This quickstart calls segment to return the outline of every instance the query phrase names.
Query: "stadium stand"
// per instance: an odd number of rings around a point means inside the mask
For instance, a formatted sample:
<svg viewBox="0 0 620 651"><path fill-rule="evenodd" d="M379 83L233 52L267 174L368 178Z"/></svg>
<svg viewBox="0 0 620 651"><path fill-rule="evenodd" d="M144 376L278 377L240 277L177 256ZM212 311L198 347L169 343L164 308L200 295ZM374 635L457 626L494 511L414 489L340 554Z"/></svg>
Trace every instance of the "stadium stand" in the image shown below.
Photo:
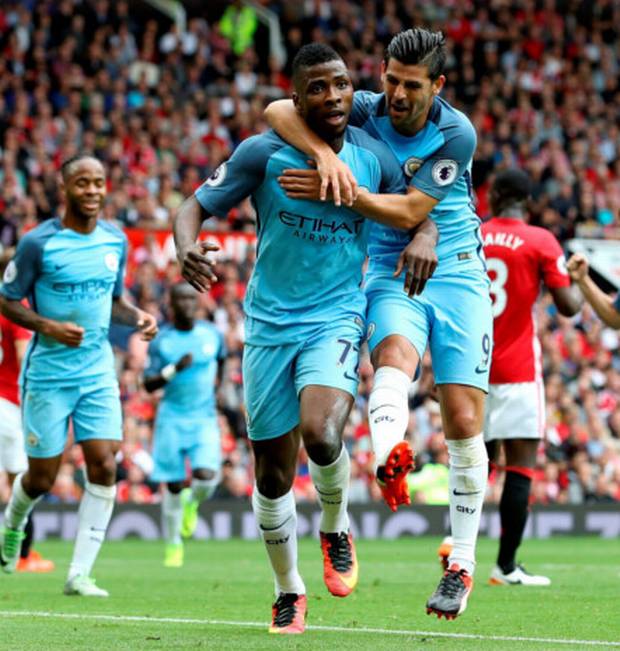
<svg viewBox="0 0 620 651"><path fill-rule="evenodd" d="M259 4L278 15L289 63L267 55L265 28L247 7L241 31L232 28L234 7L214 1L202 16L188 2L188 20L184 31L141 2L99 0L3 1L0 13L0 246L12 249L22 233L60 210L57 174L61 161L81 150L90 150L108 164L108 198L103 217L129 230L131 246L127 287L137 304L164 320L168 311L162 296L179 275L167 231L181 202L226 158L240 141L267 128L262 113L267 102L290 93L289 64L300 44L313 40L330 43L345 57L357 89L379 89L382 50L393 33L417 24L445 30L450 48L445 98L470 116L479 134L473 176L479 215L488 218L487 190L495 171L518 165L535 179L531 221L549 228L562 241L575 236L620 238L620 5L612 0L471 0L467 3L379 0L264 1ZM559 316L545 295L537 308L544 359L548 420L546 442L541 445L532 496L536 503L590 503L620 501L620 342L617 332L604 328L588 307L572 321ZM248 498L253 480L244 423L240 357L244 338L242 300L254 257L252 208L248 201L231 212L225 222L208 224L222 244L217 285L200 299L202 314L212 319L225 336L229 353L219 399L224 465L217 498ZM113 337L124 405L125 429L118 500L147 503L158 500L157 486L150 482L152 424L156 404L140 385L146 356L145 344L123 329L114 328ZM411 394L409 431L422 472L412 475L413 501L447 503L446 454L428 359L423 376ZM345 432L352 459L351 502L380 499L371 472L366 406L373 373L367 360L362 367L360 393ZM83 461L78 447L69 448L51 499L76 502L81 490ZM295 487L298 500L315 499L303 451ZM492 476L487 500L497 502L503 477ZM1 478L0 501L6 501L8 488Z"/></svg>

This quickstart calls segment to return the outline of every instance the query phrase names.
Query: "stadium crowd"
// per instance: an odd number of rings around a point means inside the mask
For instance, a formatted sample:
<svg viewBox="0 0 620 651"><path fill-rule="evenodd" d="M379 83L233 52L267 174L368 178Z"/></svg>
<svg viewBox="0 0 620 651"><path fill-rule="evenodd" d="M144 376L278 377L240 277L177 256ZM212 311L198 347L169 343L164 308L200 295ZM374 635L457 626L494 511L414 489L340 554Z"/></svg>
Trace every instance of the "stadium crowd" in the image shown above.
<svg viewBox="0 0 620 651"><path fill-rule="evenodd" d="M92 151L108 165L108 197L103 218L140 232L129 254L127 288L138 306L166 320L168 287L180 276L173 253L155 235L169 227L179 206L245 137L267 129L262 110L269 101L290 94L289 64L300 45L311 40L329 42L344 56L357 89L379 90L383 47L394 33L419 23L444 31L448 37L449 59L445 98L469 115L479 134L472 175L480 217L489 217L487 191L495 171L518 165L535 179L531 222L549 227L562 242L575 235L614 238L620 236L620 4L614 0L501 0L461 2L409 0L308 0L296 3L260 2L279 16L288 63L268 54L268 38L255 10L240 3L212 3L205 16L190 13L183 33L162 16L124 0L3 1L0 11L0 246L10 250L23 232L59 211L58 171L61 161L81 150ZM531 498L538 503L620 502L620 341L616 332L604 328L588 307L572 321L559 317L544 295L538 309L547 399L547 438L541 446ZM244 334L242 300L256 252L246 234L243 247L219 257L216 286L200 298L203 317L212 319L225 336L228 354L218 396L224 463L217 498L247 498L253 482L243 411L241 357ZM116 326L112 332L126 420L118 500L147 503L158 500L157 486L150 482L152 431L156 402L141 386L148 348L136 335ZM420 470L410 476L414 502L447 503L447 456L428 358L421 379L411 390L409 430ZM373 374L367 359L362 365L359 395L345 432L352 459L351 502L380 499L372 476L366 406ZM50 499L76 502L81 490L83 460L78 446L69 448ZM254 212L246 201L222 221L206 226L225 238L253 232ZM298 500L315 498L302 450L295 488ZM491 477L488 500L497 501L503 477L500 472ZM0 502L7 499L7 486L0 481Z"/></svg>

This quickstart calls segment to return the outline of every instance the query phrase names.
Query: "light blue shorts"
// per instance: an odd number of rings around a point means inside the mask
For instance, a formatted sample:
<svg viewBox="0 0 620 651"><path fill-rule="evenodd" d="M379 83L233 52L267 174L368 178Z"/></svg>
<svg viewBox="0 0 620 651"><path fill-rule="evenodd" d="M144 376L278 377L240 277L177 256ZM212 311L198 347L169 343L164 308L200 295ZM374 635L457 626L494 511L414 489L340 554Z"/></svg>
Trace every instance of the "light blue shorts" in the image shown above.
<svg viewBox="0 0 620 651"><path fill-rule="evenodd" d="M358 371L360 346L363 340L365 327L360 317L348 316L332 322L311 334L307 340L298 343L275 346L257 346L246 344L244 349L243 366L244 390L249 437L253 440L266 440L284 435L298 425L300 419L299 408L299 396L303 388L309 385L318 385L342 390L355 397L359 381Z"/></svg>
<svg viewBox="0 0 620 651"><path fill-rule="evenodd" d="M177 482L185 480L187 474L186 469L186 459L188 459L191 469L207 469L218 472L221 465L221 447L220 434L217 418L181 418L159 413L155 423L153 452L154 468L150 478L154 481L163 482Z"/></svg>
<svg viewBox="0 0 620 651"><path fill-rule="evenodd" d="M34 388L27 386L22 396L22 420L27 453L30 458L49 458L61 455L66 445L69 419L72 421L75 441L80 442L93 439L122 440L122 420L119 388L117 383L106 379L104 383L93 383L80 386L59 388Z"/></svg>
<svg viewBox="0 0 620 651"><path fill-rule="evenodd" d="M398 334L405 337L412 343L421 358L429 344L436 384L454 383L477 387L487 392L492 351L493 323L488 277L481 271L429 279L421 296L409 298L403 290L402 279L379 275L368 278L366 284L368 303L367 319L368 325L368 344L371 352L386 336Z"/></svg>

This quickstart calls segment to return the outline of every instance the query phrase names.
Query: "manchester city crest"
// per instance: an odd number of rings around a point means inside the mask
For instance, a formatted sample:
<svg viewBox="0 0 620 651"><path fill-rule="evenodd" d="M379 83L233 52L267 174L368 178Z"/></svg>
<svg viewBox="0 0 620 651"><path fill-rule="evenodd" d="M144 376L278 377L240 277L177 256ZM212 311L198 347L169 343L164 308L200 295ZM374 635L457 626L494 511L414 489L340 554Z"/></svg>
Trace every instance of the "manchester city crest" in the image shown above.
<svg viewBox="0 0 620 651"><path fill-rule="evenodd" d="M415 157L409 157L405 162L403 166L404 173L409 177L412 177L416 173L423 163L423 159Z"/></svg>

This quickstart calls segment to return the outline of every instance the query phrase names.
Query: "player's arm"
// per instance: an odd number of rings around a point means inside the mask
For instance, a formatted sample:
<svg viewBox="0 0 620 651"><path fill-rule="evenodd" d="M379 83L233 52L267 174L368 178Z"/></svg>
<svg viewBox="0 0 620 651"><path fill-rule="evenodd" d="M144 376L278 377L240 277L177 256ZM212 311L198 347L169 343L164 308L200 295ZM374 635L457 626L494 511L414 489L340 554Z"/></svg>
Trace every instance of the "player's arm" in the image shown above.
<svg viewBox="0 0 620 651"><path fill-rule="evenodd" d="M217 279L213 271L214 261L206 254L220 249L217 244L197 241L203 222L211 216L226 217L230 209L252 193L263 181L267 162L274 146L281 147L281 142L275 143L276 139L273 135L270 139L264 136L251 136L239 145L229 160L221 164L217 169L196 191L193 195L185 200L180 208L173 225L173 231L178 260L183 277L199 292L206 292Z"/></svg>
<svg viewBox="0 0 620 651"><path fill-rule="evenodd" d="M136 307L127 301L123 295L113 298L112 311L112 321L119 324L133 327L141 332L141 338L146 341L149 341L155 337L158 329L157 322L154 316Z"/></svg>
<svg viewBox="0 0 620 651"><path fill-rule="evenodd" d="M620 312L618 308L618 301L614 302L612 298L602 291L594 282L588 274L589 267L587 259L583 254L577 253L570 258L567 264L568 271L571 278L577 285L582 293L584 298L592 307L596 313L606 325L616 329L620 329Z"/></svg>
<svg viewBox="0 0 620 651"><path fill-rule="evenodd" d="M400 276L403 270L406 270L404 286L404 291L411 297L422 293L427 282L433 274L438 264L436 248L439 238L439 233L436 225L433 220L427 219L411 231L411 241L400 254L396 266L394 277Z"/></svg>
<svg viewBox="0 0 620 651"><path fill-rule="evenodd" d="M568 287L564 287L548 288L551 294L555 305L561 315L568 317L572 317L579 312L583 304L583 297L573 285Z"/></svg>
<svg viewBox="0 0 620 651"><path fill-rule="evenodd" d="M176 363L171 363L163 367L158 373L154 373L149 369L144 379L144 387L149 394L163 387L178 373L191 365L193 358L192 353L187 353L180 358Z"/></svg>
<svg viewBox="0 0 620 651"><path fill-rule="evenodd" d="M340 206L342 199L347 206L352 206L358 191L357 181L348 166L340 160L332 148L311 129L298 113L291 99L272 101L265 110L264 115L268 123L281 138L296 148L305 153L316 161L318 175L320 180L319 184L318 199L325 201L328 197L328 190L331 189L335 205Z"/></svg>
<svg viewBox="0 0 620 651"><path fill-rule="evenodd" d="M72 322L61 322L43 317L21 303L21 298L17 300L12 300L3 295L0 295L0 312L7 318L21 327L28 329L54 339L60 343L70 347L78 347L81 343L84 333L84 328Z"/></svg>
<svg viewBox="0 0 620 651"><path fill-rule="evenodd" d="M204 221L210 217L198 201L194 194L183 202L176 216L173 226L173 231L178 260L182 276L199 292L206 292L217 279L214 270L214 261L206 255L211 251L216 251L220 248L215 244L208 242L198 242L197 239Z"/></svg>

